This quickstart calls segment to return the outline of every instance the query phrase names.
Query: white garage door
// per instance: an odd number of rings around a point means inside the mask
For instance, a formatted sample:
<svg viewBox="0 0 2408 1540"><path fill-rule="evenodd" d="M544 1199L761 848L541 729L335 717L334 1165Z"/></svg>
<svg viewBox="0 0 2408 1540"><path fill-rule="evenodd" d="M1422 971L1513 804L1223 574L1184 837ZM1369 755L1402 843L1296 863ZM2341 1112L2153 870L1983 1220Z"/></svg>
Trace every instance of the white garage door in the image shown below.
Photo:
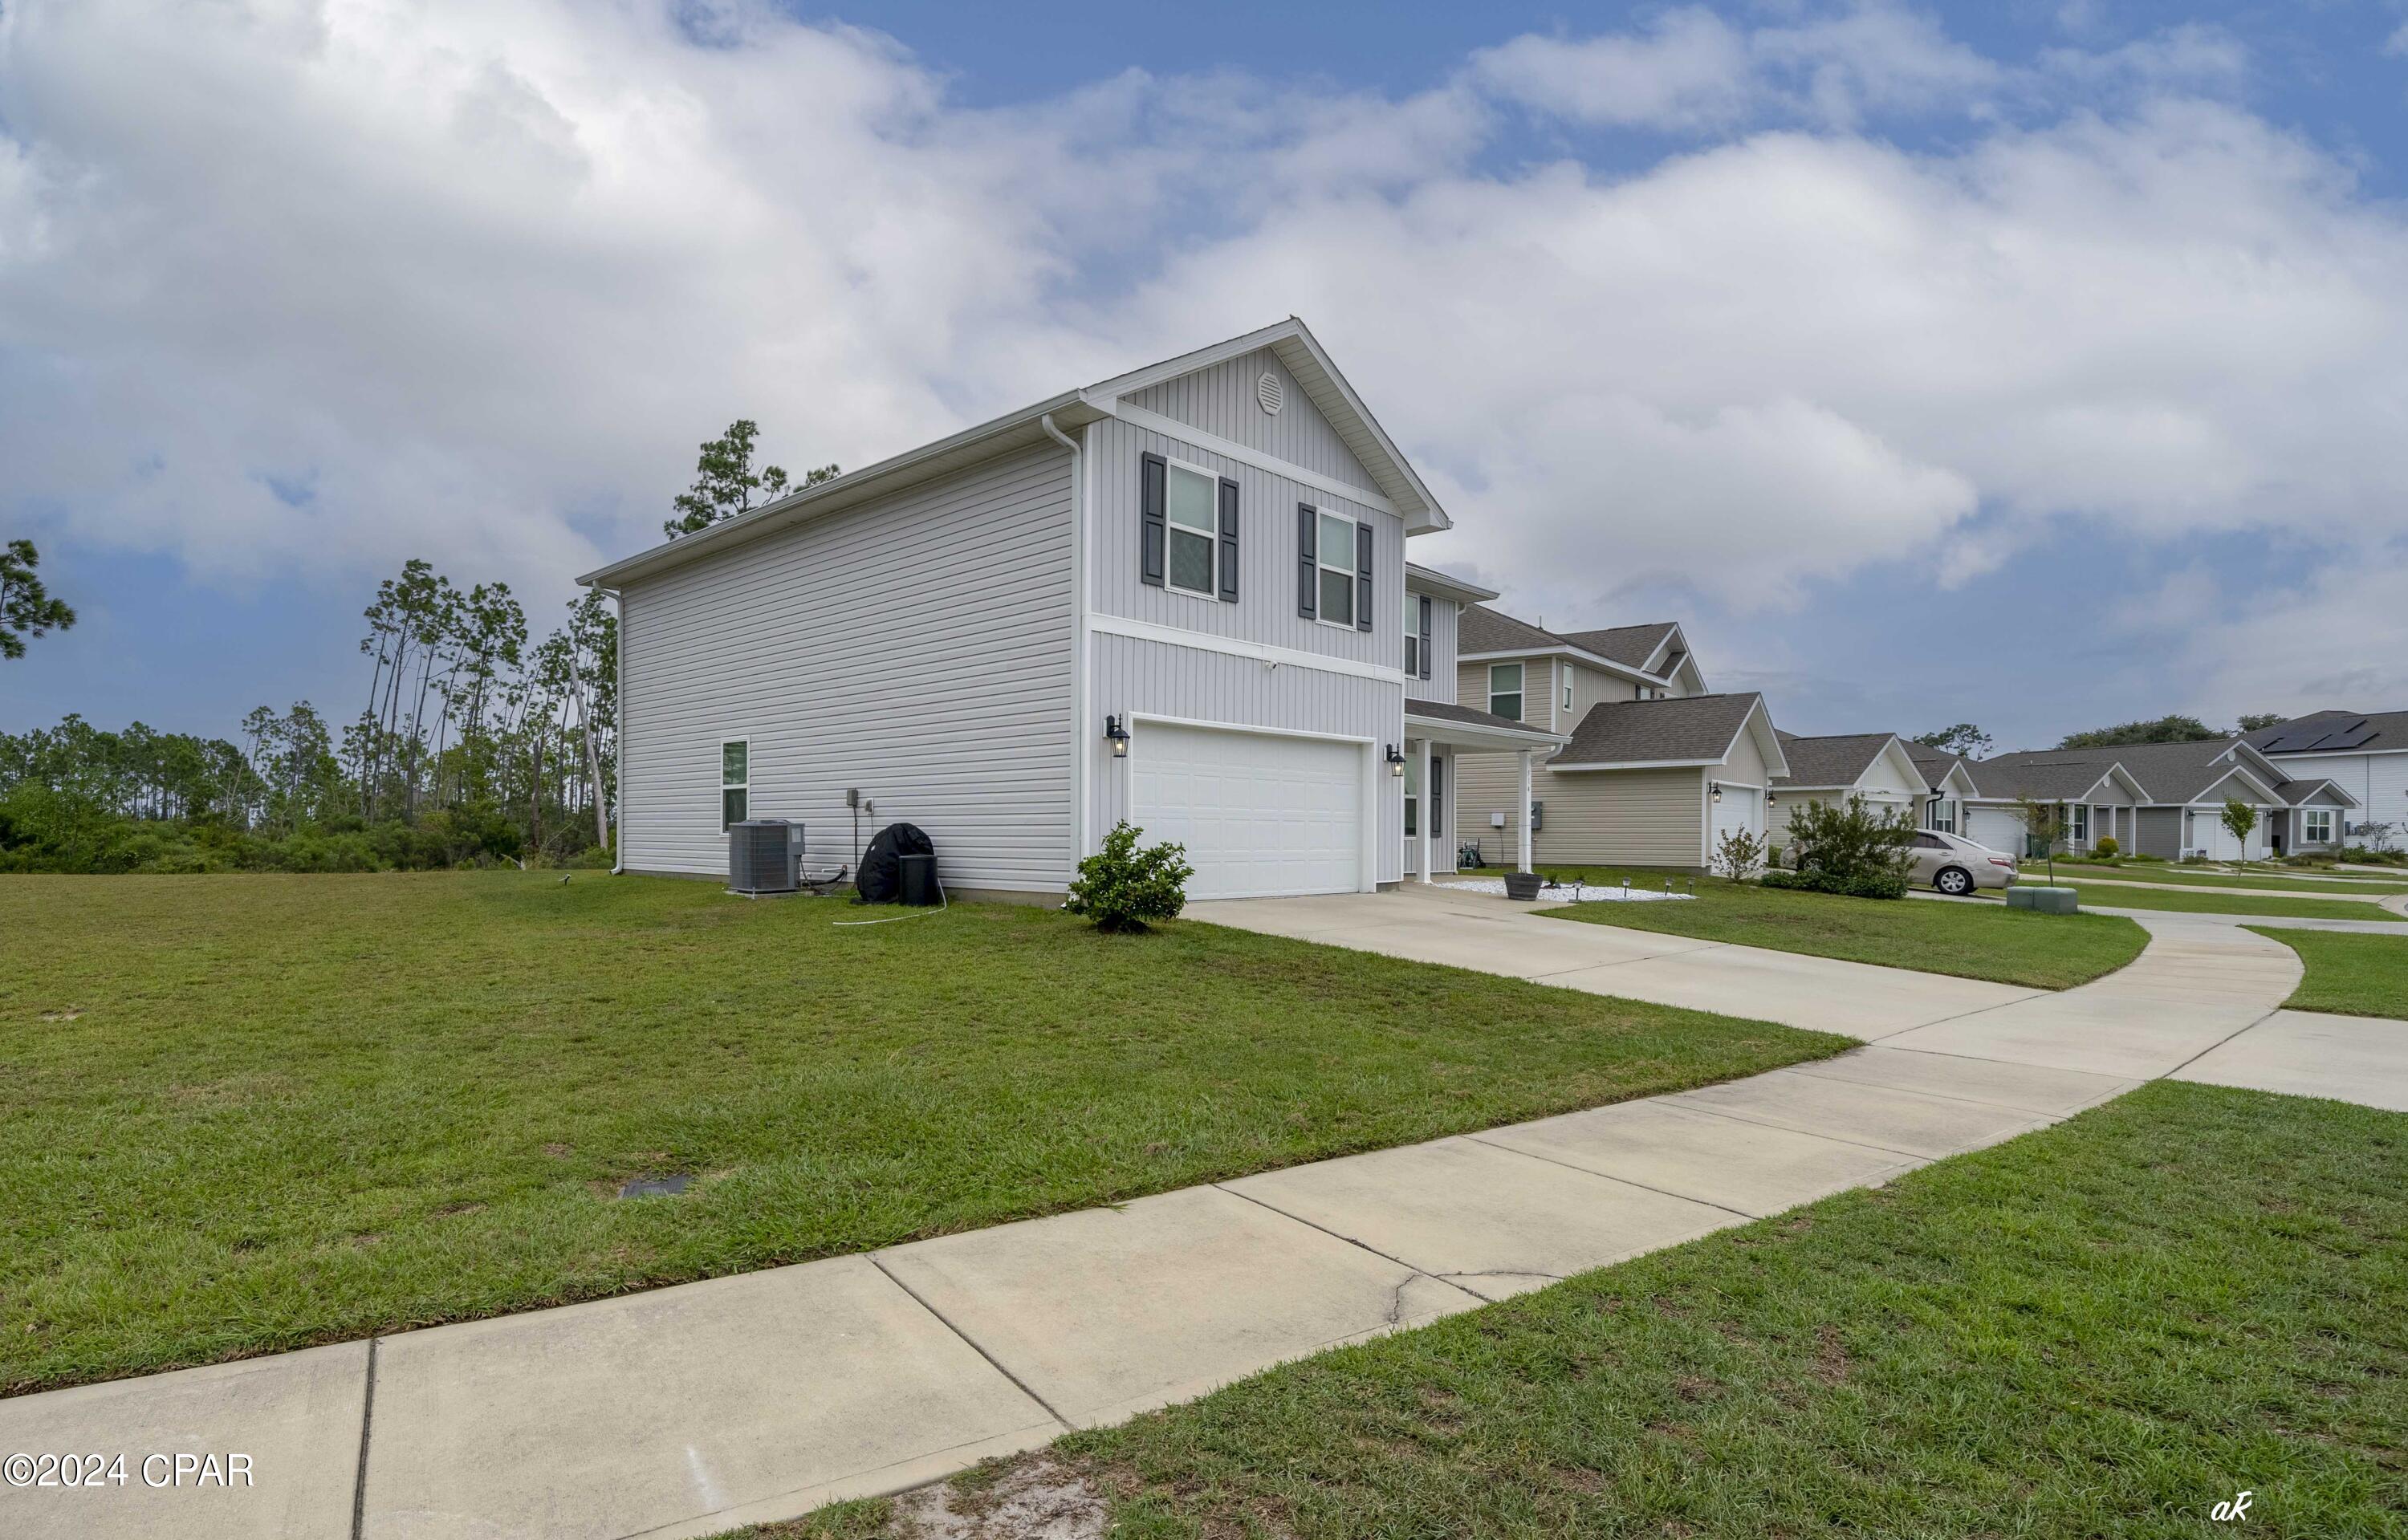
<svg viewBox="0 0 2408 1540"><path fill-rule="evenodd" d="M1718 858L1722 838L1728 830L1744 829L1759 836L1763 834L1760 791L1755 789L1724 784L1719 801L1711 804L1712 820L1708 856L1710 864Z"/></svg>
<svg viewBox="0 0 2408 1540"><path fill-rule="evenodd" d="M1363 886L1367 828L1363 808L1364 749L1359 745L1241 731L1140 723L1129 755L1131 820L1144 831L1145 840L1182 843L1195 874L1187 887L1191 899L1290 895L1356 891Z"/></svg>
<svg viewBox="0 0 2408 1540"><path fill-rule="evenodd" d="M1971 810L1965 835L1978 844L2005 854L2021 856L2026 844L2026 832L2019 817L2013 811L1998 808L1981 807Z"/></svg>

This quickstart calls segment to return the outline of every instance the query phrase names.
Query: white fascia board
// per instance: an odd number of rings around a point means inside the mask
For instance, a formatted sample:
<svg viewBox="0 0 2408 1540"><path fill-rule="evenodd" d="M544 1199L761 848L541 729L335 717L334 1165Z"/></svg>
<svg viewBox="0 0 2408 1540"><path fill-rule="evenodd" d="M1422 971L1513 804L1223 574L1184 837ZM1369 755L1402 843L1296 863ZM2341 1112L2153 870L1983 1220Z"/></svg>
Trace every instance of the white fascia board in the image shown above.
<svg viewBox="0 0 2408 1540"><path fill-rule="evenodd" d="M1545 649L1502 649L1457 653L1457 663L1514 661L1532 658L1567 658L1625 678L1658 687L1670 687L1671 680L1643 672L1577 648L1558 646Z"/></svg>

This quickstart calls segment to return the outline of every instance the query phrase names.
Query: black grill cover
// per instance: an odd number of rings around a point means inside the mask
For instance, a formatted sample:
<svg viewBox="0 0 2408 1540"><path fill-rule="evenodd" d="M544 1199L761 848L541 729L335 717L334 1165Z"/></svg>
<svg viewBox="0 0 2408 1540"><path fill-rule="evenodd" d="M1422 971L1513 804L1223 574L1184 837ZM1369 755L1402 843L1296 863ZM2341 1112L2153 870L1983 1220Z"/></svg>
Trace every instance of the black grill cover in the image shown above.
<svg viewBox="0 0 2408 1540"><path fill-rule="evenodd" d="M915 825L900 822L889 825L873 836L862 859L856 879L857 893L865 903L893 903L900 896L899 856L906 855L933 855L934 846L926 834Z"/></svg>

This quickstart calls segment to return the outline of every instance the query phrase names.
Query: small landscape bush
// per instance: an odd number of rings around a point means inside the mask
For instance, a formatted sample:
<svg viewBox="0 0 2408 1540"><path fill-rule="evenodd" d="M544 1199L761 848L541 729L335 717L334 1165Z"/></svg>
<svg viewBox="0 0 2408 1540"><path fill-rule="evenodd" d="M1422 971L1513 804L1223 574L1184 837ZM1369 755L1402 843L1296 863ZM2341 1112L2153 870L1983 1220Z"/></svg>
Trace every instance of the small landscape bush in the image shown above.
<svg viewBox="0 0 2408 1540"><path fill-rule="evenodd" d="M2120 854L2121 848L2119 841L2113 835L2101 835L2094 842L2093 850L2095 855L2103 860L2112 860Z"/></svg>
<svg viewBox="0 0 2408 1540"><path fill-rule="evenodd" d="M1805 801L1792 807L1789 830L1795 852L1796 876L1819 880L1776 884L1789 888L1877 898L1903 898L1914 829L1910 817L1902 810L1876 811L1860 793L1837 806Z"/></svg>
<svg viewBox="0 0 2408 1540"><path fill-rule="evenodd" d="M1146 931L1148 921L1175 918L1185 905L1184 884L1194 870L1183 859L1183 846L1168 842L1141 849L1138 844L1141 832L1124 820L1107 835L1098 852L1082 862L1064 905L1067 912L1090 918L1100 930L1118 934Z"/></svg>

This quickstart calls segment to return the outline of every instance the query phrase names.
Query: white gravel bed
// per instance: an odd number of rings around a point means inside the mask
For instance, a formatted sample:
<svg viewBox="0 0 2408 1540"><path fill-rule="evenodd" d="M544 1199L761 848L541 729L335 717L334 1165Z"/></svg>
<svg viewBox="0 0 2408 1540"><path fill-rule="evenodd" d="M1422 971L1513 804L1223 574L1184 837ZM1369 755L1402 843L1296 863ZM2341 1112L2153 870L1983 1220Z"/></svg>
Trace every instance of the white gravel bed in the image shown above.
<svg viewBox="0 0 2408 1540"><path fill-rule="evenodd" d="M1538 901L1557 903L1644 902L1692 899L1693 894L1676 891L1670 892L1639 887L1568 885L1541 887ZM1506 886L1502 879L1451 880L1444 886L1498 896L1506 895Z"/></svg>

